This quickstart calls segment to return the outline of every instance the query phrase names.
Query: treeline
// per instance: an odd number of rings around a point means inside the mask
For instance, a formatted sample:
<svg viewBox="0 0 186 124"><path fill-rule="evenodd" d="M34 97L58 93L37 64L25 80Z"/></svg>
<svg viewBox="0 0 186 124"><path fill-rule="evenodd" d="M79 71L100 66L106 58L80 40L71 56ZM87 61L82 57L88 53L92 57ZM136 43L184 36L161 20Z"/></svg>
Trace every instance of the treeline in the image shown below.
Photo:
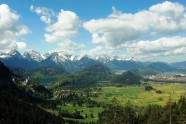
<svg viewBox="0 0 186 124"><path fill-rule="evenodd" d="M52 114L47 112L44 110L34 105L28 103L14 95L10 92L5 91L3 86L3 88L0 88L0 124L49 124L47 123L56 124L60 124L64 123L64 120L60 117L58 117Z"/></svg>
<svg viewBox="0 0 186 124"><path fill-rule="evenodd" d="M11 71L0 62L0 124L50 124L58 124L65 123L63 119L52 114L46 111L40 107L38 107L38 104L43 107L45 105L46 105L51 108L53 106L49 106L53 104L47 104L49 103L45 101L47 100L40 99L28 94L21 88L16 85L16 80L13 81L12 77L13 75ZM39 87L35 87L35 91L44 92L45 92L45 88L44 90L43 87L37 86Z"/></svg>
<svg viewBox="0 0 186 124"><path fill-rule="evenodd" d="M133 106L130 104L129 103L125 106L114 105L105 110L97 116L99 117L98 121L98 124L170 124L185 124L186 122L186 98L185 96L181 96L178 102L172 102L171 99L167 102L165 106L163 107L159 105L151 105L144 107L139 107Z"/></svg>

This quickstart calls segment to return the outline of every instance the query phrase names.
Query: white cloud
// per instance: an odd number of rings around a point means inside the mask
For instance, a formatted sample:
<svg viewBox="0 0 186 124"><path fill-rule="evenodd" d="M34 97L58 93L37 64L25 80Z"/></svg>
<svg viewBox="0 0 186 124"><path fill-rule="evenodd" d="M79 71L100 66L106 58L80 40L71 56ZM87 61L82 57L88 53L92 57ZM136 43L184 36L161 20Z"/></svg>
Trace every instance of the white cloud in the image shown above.
<svg viewBox="0 0 186 124"><path fill-rule="evenodd" d="M16 43L18 50L25 50L27 48L27 44L24 42L16 42Z"/></svg>
<svg viewBox="0 0 186 124"><path fill-rule="evenodd" d="M9 49L16 48L17 46L16 42L17 38L23 35L27 34L31 32L25 25L20 25L19 22L19 15L14 12L10 10L9 6L5 4L1 4L0 7L0 49Z"/></svg>
<svg viewBox="0 0 186 124"><path fill-rule="evenodd" d="M178 3L174 3L166 1L163 3L151 6L148 10L139 11L139 12L132 14L123 13L117 10L113 7L113 13L106 18L100 19L93 19L89 21L84 23L84 28L88 30L92 35L92 42L95 43L101 43L107 45L105 46L113 47L117 47L127 42L128 41L133 41L144 35L167 35L172 34L186 30L186 14L184 6Z"/></svg>
<svg viewBox="0 0 186 124"><path fill-rule="evenodd" d="M64 50L71 51L75 51L79 50L85 46L83 44L79 44L75 42L72 42L72 39L78 34L78 30L81 25L81 22L79 18L74 12L61 10L57 17L57 21L55 23L47 25L46 30L45 38L46 42L53 43L57 43L59 47L60 48Z"/></svg>
<svg viewBox="0 0 186 124"><path fill-rule="evenodd" d="M73 38L74 36L78 34L78 30L81 25L81 22L79 18L74 12L61 10L62 11L58 14L57 18L57 22L53 23L54 24L47 25L46 30L49 33L45 34L45 38L47 42L51 43L56 42L61 42L66 41Z"/></svg>
<svg viewBox="0 0 186 124"><path fill-rule="evenodd" d="M167 37L161 38L157 40L151 41L145 40L147 41L140 41L136 43L130 44L128 44L128 55L129 53L132 57L133 56L143 57L144 60L152 59L153 57L160 58L163 56L173 56L182 55L186 54L186 37L180 37L176 36L178 37Z"/></svg>
<svg viewBox="0 0 186 124"><path fill-rule="evenodd" d="M51 23L51 19L46 17L47 16L42 16L41 15L40 20L48 24Z"/></svg>
<svg viewBox="0 0 186 124"><path fill-rule="evenodd" d="M79 44L71 40L78 34L78 30L82 25L82 23L78 16L74 12L62 10L57 14L52 10L45 7L35 7L32 5L31 7L30 5L30 10L36 12L36 14L41 15L40 20L46 23L47 24L45 28L46 32L44 36L46 42L51 43L57 44L58 46L57 50L62 49L60 50L73 51L77 51L81 49L86 45L82 44ZM52 18L55 18L56 21L52 20Z"/></svg>
<svg viewBox="0 0 186 124"><path fill-rule="evenodd" d="M52 19L51 18L55 16L55 12L51 9L49 9L45 7L36 7L32 5L31 4L30 9L31 11L37 13L35 14L41 15L40 20L47 24L48 24L52 23Z"/></svg>
<svg viewBox="0 0 186 124"><path fill-rule="evenodd" d="M61 50L65 50L69 52L78 51L85 47L85 45L84 44L80 44L73 42L69 40L67 41L65 41L58 44L59 48L57 49Z"/></svg>
<svg viewBox="0 0 186 124"><path fill-rule="evenodd" d="M87 51L81 51L81 55L84 56L82 55L87 55L92 57L95 58L103 54L104 54L108 53L107 54L109 53L105 51L104 47L100 46L96 46L96 47Z"/></svg>

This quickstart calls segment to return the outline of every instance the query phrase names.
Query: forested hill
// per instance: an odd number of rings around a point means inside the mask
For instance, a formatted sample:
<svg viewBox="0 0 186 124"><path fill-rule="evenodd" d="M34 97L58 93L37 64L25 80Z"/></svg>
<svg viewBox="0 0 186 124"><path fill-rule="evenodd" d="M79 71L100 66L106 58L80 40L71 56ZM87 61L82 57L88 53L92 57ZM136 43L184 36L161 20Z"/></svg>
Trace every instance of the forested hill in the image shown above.
<svg viewBox="0 0 186 124"><path fill-rule="evenodd" d="M52 86L53 88L56 87L56 88L59 87L69 86L74 87L83 87L99 85L119 85L135 85L140 84L140 79L141 81L142 77L129 71L125 72L121 75L117 75L111 72L108 67L105 66L101 64L97 64L86 67L84 70L74 73L76 74L68 75L62 75L60 79Z"/></svg>
<svg viewBox="0 0 186 124"><path fill-rule="evenodd" d="M19 89L14 83L12 80L12 74L10 70L0 62L0 124L45 124L49 123L54 124L60 124L64 122L63 119L45 111L45 110L38 107L34 104L31 103L35 101L35 100L39 100L25 93L24 90Z"/></svg>
<svg viewBox="0 0 186 124"><path fill-rule="evenodd" d="M113 74L110 72L109 68L101 64L94 64L96 65L92 65L85 68L81 71L74 73L76 74L69 75L65 75L61 76L61 77L57 82L57 83L53 85L56 86L70 86L81 87L92 86L97 84L101 81L109 81L111 78ZM59 85L55 85L57 84Z"/></svg>
<svg viewBox="0 0 186 124"><path fill-rule="evenodd" d="M133 72L128 71L126 72L125 72L121 75L115 76L117 77L113 78L111 82L114 84L115 83L120 84L124 85L123 84L127 85L131 85L140 84L140 80L143 79L138 75L131 73Z"/></svg>
<svg viewBox="0 0 186 124"><path fill-rule="evenodd" d="M105 81L110 80L111 73L108 67L105 66L101 64L94 64L96 65L92 65L88 67L87 67L83 70L75 74L75 85L85 86L89 86L99 83L101 81Z"/></svg>
<svg viewBox="0 0 186 124"><path fill-rule="evenodd" d="M82 72L88 71L94 73L110 73L110 69L108 67L101 64L96 64L89 66L85 68Z"/></svg>
<svg viewBox="0 0 186 124"><path fill-rule="evenodd" d="M12 74L10 70L5 66L4 65L0 60L0 86L3 85L12 85L13 83L11 79Z"/></svg>

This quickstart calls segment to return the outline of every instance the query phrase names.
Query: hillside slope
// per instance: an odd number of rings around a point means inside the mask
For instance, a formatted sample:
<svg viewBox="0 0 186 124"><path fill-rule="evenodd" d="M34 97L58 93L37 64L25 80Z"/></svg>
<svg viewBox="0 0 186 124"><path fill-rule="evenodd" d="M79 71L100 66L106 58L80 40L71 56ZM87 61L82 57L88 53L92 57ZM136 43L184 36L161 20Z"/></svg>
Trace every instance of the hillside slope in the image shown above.
<svg viewBox="0 0 186 124"><path fill-rule="evenodd" d="M122 75L117 75L111 82L114 84L131 85L141 84L140 83L141 77L132 73L133 72L127 71L126 73L125 71Z"/></svg>
<svg viewBox="0 0 186 124"><path fill-rule="evenodd" d="M51 114L31 103L37 102L41 101L40 100L33 97L24 93L24 91L20 89L16 86L12 80L12 74L10 70L0 62L0 112L1 110L0 117L0 123L3 124L23 124L27 123L32 124L40 123L38 124L54 123L59 124L64 123L63 119L54 115Z"/></svg>

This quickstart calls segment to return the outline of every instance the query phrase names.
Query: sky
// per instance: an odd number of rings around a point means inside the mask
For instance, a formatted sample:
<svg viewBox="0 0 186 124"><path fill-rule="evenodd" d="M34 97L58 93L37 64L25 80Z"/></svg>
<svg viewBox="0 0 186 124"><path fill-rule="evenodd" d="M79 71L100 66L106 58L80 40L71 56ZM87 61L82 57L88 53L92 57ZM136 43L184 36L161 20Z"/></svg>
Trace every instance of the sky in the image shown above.
<svg viewBox="0 0 186 124"><path fill-rule="evenodd" d="M89 55L95 57L102 55L117 56L124 59L128 59L133 58L138 61L162 61L167 62L186 61L186 0L172 0L168 1L162 0L15 0L0 0L0 50L12 49L16 49L21 52L31 50L35 50L42 53L51 51L65 51L75 55Z"/></svg>

